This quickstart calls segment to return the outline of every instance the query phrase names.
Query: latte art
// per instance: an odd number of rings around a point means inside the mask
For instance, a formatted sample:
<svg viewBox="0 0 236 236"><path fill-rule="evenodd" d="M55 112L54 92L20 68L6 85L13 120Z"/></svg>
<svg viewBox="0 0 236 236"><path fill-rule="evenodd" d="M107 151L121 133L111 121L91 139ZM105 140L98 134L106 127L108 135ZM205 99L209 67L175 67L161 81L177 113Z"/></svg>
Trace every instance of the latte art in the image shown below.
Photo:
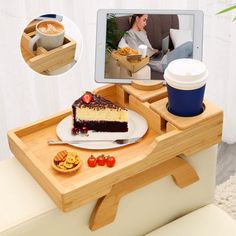
<svg viewBox="0 0 236 236"><path fill-rule="evenodd" d="M45 34L51 35L55 35L61 33L64 29L62 25L58 23L54 22L42 22L40 25L39 23L38 30L41 32Z"/></svg>

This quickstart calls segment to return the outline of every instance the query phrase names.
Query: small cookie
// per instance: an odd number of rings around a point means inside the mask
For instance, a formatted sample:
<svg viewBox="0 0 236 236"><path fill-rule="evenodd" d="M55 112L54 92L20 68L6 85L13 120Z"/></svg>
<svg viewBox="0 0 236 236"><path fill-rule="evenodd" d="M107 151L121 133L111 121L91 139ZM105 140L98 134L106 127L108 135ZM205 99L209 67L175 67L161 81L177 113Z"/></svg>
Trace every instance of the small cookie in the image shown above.
<svg viewBox="0 0 236 236"><path fill-rule="evenodd" d="M78 156L75 158L75 160L74 164L77 165L80 163L80 160Z"/></svg>
<svg viewBox="0 0 236 236"><path fill-rule="evenodd" d="M67 168L64 166L64 162L60 162L58 165L58 167L65 170Z"/></svg>
<svg viewBox="0 0 236 236"><path fill-rule="evenodd" d="M65 168L70 169L74 167L75 166L71 163L69 163L65 161L64 163L63 163Z"/></svg>
<svg viewBox="0 0 236 236"><path fill-rule="evenodd" d="M73 156L67 156L66 158L66 162L72 164L76 163L75 162L75 157Z"/></svg>
<svg viewBox="0 0 236 236"><path fill-rule="evenodd" d="M64 162L65 161L68 154L69 153L65 150L58 152L56 156L54 157L54 161L59 163L60 162Z"/></svg>

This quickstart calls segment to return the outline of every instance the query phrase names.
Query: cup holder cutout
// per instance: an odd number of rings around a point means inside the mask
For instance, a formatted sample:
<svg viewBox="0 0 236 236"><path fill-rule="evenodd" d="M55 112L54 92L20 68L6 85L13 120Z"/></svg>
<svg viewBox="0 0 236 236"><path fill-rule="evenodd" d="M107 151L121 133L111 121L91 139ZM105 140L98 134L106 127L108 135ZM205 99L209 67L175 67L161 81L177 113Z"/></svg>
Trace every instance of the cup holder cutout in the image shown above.
<svg viewBox="0 0 236 236"><path fill-rule="evenodd" d="M202 105L202 109L201 113L197 114L199 115L189 116L181 116L174 114L169 110L169 105L167 101L166 107L167 111L173 115L181 117L195 117L200 115L205 111L206 107L203 101Z"/></svg>
<svg viewBox="0 0 236 236"><path fill-rule="evenodd" d="M124 102L125 104L129 104L129 93L125 92L124 93Z"/></svg>

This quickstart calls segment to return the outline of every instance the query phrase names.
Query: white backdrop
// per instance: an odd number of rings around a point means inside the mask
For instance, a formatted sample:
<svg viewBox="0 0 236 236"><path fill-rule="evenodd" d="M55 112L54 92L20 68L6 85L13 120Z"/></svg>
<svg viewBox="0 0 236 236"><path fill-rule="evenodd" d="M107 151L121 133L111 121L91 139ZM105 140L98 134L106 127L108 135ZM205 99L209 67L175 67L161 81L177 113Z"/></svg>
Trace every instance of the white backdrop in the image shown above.
<svg viewBox="0 0 236 236"><path fill-rule="evenodd" d="M204 44L204 61L207 65L210 71L210 75L207 87L207 97L211 100L220 105L225 111L224 140L231 143L236 141L236 112L233 104L236 99L236 94L234 90L236 87L236 69L234 57L236 54L236 22L231 22L233 14L218 16L214 15L217 11L229 5L232 1L194 0L189 1L163 0L90 0L83 1L77 0L24 0L12 0L10 1L2 1L0 7L0 84L0 159L11 156L7 142L7 131L11 129L64 110L71 106L72 102L80 96L83 91L90 90L101 85L94 82L95 47L96 27L96 13L98 8L117 8L180 9L202 9L205 13ZM64 15L71 19L79 28L83 37L83 54L79 62L67 73L56 78L46 78L38 75L29 69L22 59L19 47L20 36L24 27L29 20L44 13L55 13Z"/></svg>

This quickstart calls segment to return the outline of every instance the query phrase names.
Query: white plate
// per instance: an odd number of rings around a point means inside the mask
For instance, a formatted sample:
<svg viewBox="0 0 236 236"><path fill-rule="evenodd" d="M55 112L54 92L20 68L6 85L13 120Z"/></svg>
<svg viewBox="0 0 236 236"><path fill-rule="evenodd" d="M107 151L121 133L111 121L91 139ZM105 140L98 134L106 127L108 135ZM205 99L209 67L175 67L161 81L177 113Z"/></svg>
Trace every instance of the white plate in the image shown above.
<svg viewBox="0 0 236 236"><path fill-rule="evenodd" d="M61 140L102 140L106 139L111 140L131 138L142 137L146 132L148 128L148 126L147 122L142 116L135 112L130 110L128 110L129 121L128 124L128 132L98 132L90 131L88 132L89 136L87 137L83 137L78 135L74 135L71 133L72 125L72 116L69 116L63 119L57 126L56 132L58 136ZM93 149L108 149L115 148L127 145L128 144L124 144L120 145L115 143L102 141L100 142L82 142L78 144L70 144L73 146L80 147L78 148Z"/></svg>

